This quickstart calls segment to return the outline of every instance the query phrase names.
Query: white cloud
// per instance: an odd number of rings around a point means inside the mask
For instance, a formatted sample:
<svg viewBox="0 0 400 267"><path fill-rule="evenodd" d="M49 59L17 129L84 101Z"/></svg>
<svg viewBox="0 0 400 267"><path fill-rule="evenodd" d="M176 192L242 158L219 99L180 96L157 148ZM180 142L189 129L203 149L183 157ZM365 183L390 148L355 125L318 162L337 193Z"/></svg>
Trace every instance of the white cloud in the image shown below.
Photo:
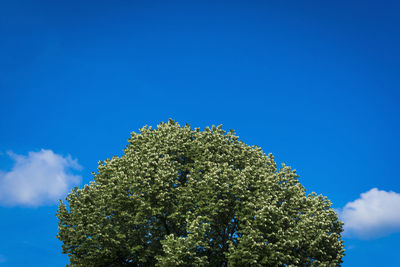
<svg viewBox="0 0 400 267"><path fill-rule="evenodd" d="M72 186L78 185L81 181L81 177L70 173L70 169L81 169L80 165L68 155L67 157L56 154L51 150L42 150L38 152L29 152L27 156L18 155L8 151L8 154L15 162L11 171L7 172L0 172L0 205L7 206L13 206L17 205L28 206L37 206L49 204L54 204L68 192Z"/></svg>
<svg viewBox="0 0 400 267"><path fill-rule="evenodd" d="M339 211L339 216L344 222L344 236L365 239L380 237L391 234L396 232L400 232L400 194L392 191L388 192L383 190L378 190L376 187L367 192L363 193L360 198L352 202L347 203L343 209Z"/></svg>

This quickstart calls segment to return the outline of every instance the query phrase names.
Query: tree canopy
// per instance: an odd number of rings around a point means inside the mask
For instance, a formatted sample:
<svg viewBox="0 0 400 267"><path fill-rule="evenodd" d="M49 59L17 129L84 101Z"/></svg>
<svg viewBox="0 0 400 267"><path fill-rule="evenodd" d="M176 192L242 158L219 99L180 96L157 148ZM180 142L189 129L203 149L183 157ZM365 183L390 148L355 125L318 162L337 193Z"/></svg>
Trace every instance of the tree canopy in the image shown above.
<svg viewBox="0 0 400 267"><path fill-rule="evenodd" d="M145 126L137 133L132 134L122 156L99 162L98 171L94 176L94 181L82 188L74 188L64 202L60 201L58 212L59 228L58 238L63 242L63 253L68 254L71 266L340 266L344 252L344 246L341 238L342 224L327 198L314 193L306 195L304 187L299 183L296 171L285 165L278 169L272 154L266 155L258 146L249 146L238 139L233 130L226 132L219 126L206 127L203 132L198 128L192 129L189 125L181 126L171 119L166 123L162 123L155 128Z"/></svg>

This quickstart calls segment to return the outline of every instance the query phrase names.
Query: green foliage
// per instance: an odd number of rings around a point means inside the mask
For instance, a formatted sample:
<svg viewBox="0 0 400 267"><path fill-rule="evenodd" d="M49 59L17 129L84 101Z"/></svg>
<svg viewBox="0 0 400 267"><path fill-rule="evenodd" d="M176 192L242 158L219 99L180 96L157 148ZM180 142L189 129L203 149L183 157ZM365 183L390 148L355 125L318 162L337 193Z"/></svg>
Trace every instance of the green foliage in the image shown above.
<svg viewBox="0 0 400 267"><path fill-rule="evenodd" d="M296 171L284 166L278 170L272 154L265 155L259 147L249 146L238 140L233 130L225 133L219 125L201 131L197 128L193 130L188 124L183 127L170 119L167 123L162 123L155 129L146 126L140 129L140 134L133 133L123 156L100 162L94 181L80 189L76 188L67 196L68 206L61 201L57 215L59 219L59 238L63 243L63 253L69 254L70 266L249 266L340 266L344 251L341 237L342 225L327 198L313 194L306 196L304 187L298 182Z"/></svg>

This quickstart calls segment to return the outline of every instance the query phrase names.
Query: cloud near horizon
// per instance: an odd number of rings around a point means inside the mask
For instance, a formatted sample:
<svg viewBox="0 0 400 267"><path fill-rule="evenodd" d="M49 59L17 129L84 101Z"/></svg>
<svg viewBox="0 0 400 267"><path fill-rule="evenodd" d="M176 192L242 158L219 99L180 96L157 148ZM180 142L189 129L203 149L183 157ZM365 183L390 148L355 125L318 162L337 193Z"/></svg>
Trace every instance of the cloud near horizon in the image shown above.
<svg viewBox="0 0 400 267"><path fill-rule="evenodd" d="M40 152L29 152L27 156L23 155L19 155L11 152L6 153L14 160L14 165L10 172L0 172L0 206L14 206L18 205L34 207L43 205L56 204L59 199L64 197L71 187L79 184L81 180L80 176L71 174L70 169L80 170L82 168L78 163L76 159L72 159L70 155L66 157L56 154L51 150L42 149Z"/></svg>
<svg viewBox="0 0 400 267"><path fill-rule="evenodd" d="M366 192L361 194L360 198L346 204L345 207L338 212L340 217L344 222L344 236L363 239L368 239L382 237L393 233L400 232L400 194L392 191L385 191L374 188Z"/></svg>

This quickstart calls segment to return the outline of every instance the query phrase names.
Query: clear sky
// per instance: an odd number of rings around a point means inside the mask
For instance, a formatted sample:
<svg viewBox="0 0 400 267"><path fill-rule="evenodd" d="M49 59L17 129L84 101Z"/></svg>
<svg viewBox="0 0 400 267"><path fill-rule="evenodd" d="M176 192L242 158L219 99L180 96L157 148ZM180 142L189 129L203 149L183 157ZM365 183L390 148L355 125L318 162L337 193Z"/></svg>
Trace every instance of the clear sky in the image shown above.
<svg viewBox="0 0 400 267"><path fill-rule="evenodd" d="M91 172L96 171L97 161L121 154L131 133L146 125L154 126L169 118L201 128L222 124L225 130L234 129L244 143L261 146L265 153L273 153L279 163L283 162L298 170L300 181L310 193L314 191L329 198L345 223L346 254L343 266L400 266L398 247L400 240L400 189L398 166L400 146L400 62L400 5L398 1L119 1L35 1L1 0L0 5L0 215L0 266L64 266L68 260L61 252L61 244L55 237L57 233L56 202L75 185L81 186L92 180Z"/></svg>

